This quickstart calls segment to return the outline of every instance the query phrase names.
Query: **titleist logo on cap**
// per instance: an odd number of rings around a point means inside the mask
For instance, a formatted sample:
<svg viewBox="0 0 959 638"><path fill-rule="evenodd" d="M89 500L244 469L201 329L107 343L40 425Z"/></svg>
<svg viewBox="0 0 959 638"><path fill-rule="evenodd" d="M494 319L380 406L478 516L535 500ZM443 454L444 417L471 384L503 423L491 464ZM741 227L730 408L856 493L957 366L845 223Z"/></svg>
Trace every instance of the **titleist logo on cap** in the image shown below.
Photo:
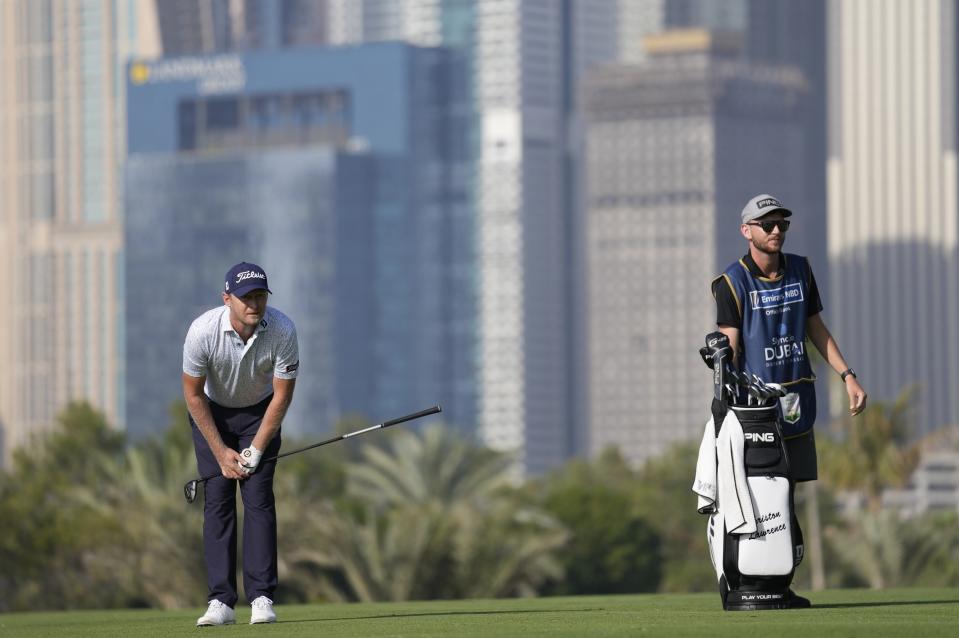
<svg viewBox="0 0 959 638"><path fill-rule="evenodd" d="M226 274L224 282L226 292L241 296L256 289L263 289L269 292L268 279L266 274L262 267L256 264L247 262L240 262L232 267Z"/></svg>
<svg viewBox="0 0 959 638"><path fill-rule="evenodd" d="M261 279L265 280L266 276L264 273L250 270L237 273L236 279L235 283L239 284L241 282L245 280L250 278Z"/></svg>

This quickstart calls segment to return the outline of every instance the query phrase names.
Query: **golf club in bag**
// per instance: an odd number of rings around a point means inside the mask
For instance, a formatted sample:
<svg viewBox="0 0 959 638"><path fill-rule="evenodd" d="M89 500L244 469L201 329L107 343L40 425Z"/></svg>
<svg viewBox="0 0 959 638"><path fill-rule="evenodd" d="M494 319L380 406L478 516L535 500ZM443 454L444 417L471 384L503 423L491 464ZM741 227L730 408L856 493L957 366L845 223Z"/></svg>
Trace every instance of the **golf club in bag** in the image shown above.
<svg viewBox="0 0 959 638"><path fill-rule="evenodd" d="M699 351L707 365L713 369L714 395L711 408L717 439L721 428L742 426L742 463L755 521L755 530L748 533L729 533L722 510L725 504L721 502L708 513L707 538L712 562L716 572L724 610L790 609L790 586L795 569L802 557L801 537L793 515L793 486L789 477L789 462L780 424L781 411L778 399L786 394L780 386L765 383L754 374L751 378L732 366L732 351L727 337L718 331L707 335L705 347ZM730 411L737 421L726 418Z"/></svg>
<svg viewBox="0 0 959 638"><path fill-rule="evenodd" d="M437 405L430 408L352 432L341 435L301 448L287 452L262 460L259 467L271 462L275 462L282 458L356 436L371 431L410 421L441 412L441 407ZM216 473L189 481L184 486L184 495L188 504L195 501L198 485L222 474Z"/></svg>

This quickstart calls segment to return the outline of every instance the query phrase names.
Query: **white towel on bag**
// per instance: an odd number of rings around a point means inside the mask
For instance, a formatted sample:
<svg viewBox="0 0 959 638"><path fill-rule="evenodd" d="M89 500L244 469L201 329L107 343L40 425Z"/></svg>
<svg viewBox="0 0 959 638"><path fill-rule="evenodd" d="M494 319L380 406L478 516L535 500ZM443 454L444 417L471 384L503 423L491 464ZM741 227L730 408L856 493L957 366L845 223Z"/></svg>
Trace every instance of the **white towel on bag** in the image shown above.
<svg viewBox="0 0 959 638"><path fill-rule="evenodd" d="M742 427L733 410L728 410L718 435L716 435L712 417L706 424L699 452L696 473L692 489L697 495L697 508L700 513L710 514L718 511L723 516L727 533L750 534L757 532L756 519L746 475L744 460L744 439Z"/></svg>

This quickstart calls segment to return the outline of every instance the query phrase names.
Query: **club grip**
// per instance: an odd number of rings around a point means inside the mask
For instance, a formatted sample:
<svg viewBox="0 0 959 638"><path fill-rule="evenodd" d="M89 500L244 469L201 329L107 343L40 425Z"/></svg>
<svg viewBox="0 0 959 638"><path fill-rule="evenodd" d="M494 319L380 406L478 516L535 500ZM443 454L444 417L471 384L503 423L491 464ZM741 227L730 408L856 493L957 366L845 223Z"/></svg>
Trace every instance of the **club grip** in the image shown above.
<svg viewBox="0 0 959 638"><path fill-rule="evenodd" d="M384 428L397 424L409 421L433 414L439 413L443 409L438 405L436 405L415 413L410 414L386 421L381 426Z"/></svg>

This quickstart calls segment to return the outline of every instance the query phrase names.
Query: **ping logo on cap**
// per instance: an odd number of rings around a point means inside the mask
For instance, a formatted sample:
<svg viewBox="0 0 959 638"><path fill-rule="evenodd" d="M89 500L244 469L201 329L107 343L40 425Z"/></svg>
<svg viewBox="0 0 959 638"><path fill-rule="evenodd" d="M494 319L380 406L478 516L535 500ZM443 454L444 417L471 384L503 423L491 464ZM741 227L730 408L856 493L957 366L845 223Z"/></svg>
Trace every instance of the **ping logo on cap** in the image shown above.
<svg viewBox="0 0 959 638"><path fill-rule="evenodd" d="M761 209L772 206L778 208L782 208L782 204L774 198L769 197L756 202L756 206Z"/></svg>

